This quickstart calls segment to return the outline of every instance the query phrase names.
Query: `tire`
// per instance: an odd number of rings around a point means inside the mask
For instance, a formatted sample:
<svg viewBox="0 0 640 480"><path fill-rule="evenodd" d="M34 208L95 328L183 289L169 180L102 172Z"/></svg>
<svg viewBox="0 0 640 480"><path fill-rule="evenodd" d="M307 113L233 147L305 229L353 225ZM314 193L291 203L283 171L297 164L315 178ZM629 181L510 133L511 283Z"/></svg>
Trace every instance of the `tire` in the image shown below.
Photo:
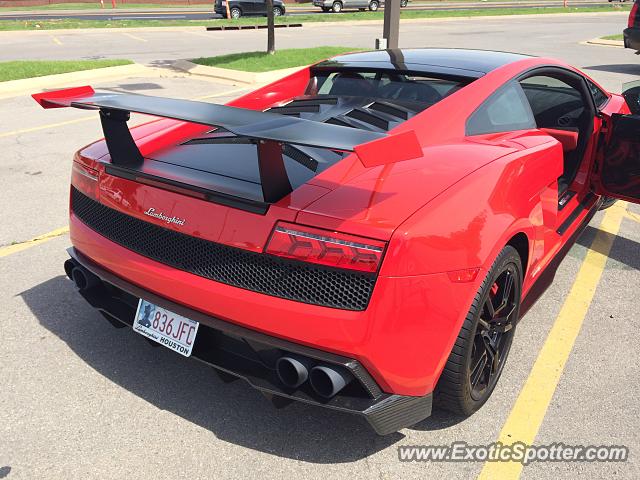
<svg viewBox="0 0 640 480"><path fill-rule="evenodd" d="M342 10L343 6L341 2L334 2L331 8L331 10L335 13L340 13Z"/></svg>
<svg viewBox="0 0 640 480"><path fill-rule="evenodd" d="M505 365L514 335L520 307L523 275L520 256L512 246L506 246L497 257L475 296L435 390L434 400L436 405L459 415L468 416L474 413L487 401L494 389ZM489 304L496 311L491 318ZM490 362L490 351L494 352L494 361Z"/></svg>
<svg viewBox="0 0 640 480"><path fill-rule="evenodd" d="M401 1L400 5L402 9L403 8L407 6L408 4L408 0L401 0Z"/></svg>
<svg viewBox="0 0 640 480"><path fill-rule="evenodd" d="M279 7L273 7L273 11L274 17L282 16L283 14L283 12L281 8Z"/></svg>
<svg viewBox="0 0 640 480"><path fill-rule="evenodd" d="M612 206L616 203L617 199L615 198L609 197L605 197L603 202L599 209L600 210L604 210L611 207Z"/></svg>
<svg viewBox="0 0 640 480"><path fill-rule="evenodd" d="M236 7L234 7L230 9L230 12L231 18L236 19L240 18L242 15L242 13L240 9Z"/></svg>
<svg viewBox="0 0 640 480"><path fill-rule="evenodd" d="M374 0L372 0L369 4L368 9L371 11L377 11L379 7L379 5L378 1Z"/></svg>

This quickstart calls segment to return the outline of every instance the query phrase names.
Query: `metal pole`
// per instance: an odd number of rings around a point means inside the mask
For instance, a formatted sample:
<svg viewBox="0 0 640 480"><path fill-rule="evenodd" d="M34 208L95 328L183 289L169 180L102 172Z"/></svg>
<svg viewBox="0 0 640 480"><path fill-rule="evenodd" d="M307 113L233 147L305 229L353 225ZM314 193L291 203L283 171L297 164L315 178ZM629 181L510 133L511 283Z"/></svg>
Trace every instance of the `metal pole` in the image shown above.
<svg viewBox="0 0 640 480"><path fill-rule="evenodd" d="M267 16L267 54L275 54L275 34L274 19L273 4L273 0L266 0Z"/></svg>
<svg viewBox="0 0 640 480"><path fill-rule="evenodd" d="M384 16L383 37L387 40L387 44L386 48L390 49L394 49L398 48L399 32L400 8L400 4L401 0L385 0Z"/></svg>

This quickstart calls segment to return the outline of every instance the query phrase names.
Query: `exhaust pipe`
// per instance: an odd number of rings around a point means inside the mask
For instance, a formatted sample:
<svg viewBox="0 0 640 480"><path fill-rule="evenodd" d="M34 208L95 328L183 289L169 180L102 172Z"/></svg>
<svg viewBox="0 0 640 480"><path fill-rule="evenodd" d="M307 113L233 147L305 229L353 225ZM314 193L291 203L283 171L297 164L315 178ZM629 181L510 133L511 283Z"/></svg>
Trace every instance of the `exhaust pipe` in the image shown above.
<svg viewBox="0 0 640 480"><path fill-rule="evenodd" d="M315 366L310 373L310 383L315 392L326 398L331 398L341 391L344 387L352 381L353 377L347 370L323 366Z"/></svg>
<svg viewBox="0 0 640 480"><path fill-rule="evenodd" d="M100 285L101 281L98 277L84 268L80 266L75 266L71 271L71 277L75 284L77 288L81 291L85 291L90 289L96 286ZM66 269L66 263L65 266Z"/></svg>
<svg viewBox="0 0 640 480"><path fill-rule="evenodd" d="M72 273L73 270L76 266L77 265L75 261L71 259L67 259L64 263L64 269L65 273L70 280L73 280Z"/></svg>
<svg viewBox="0 0 640 480"><path fill-rule="evenodd" d="M289 388L297 388L307 380L309 376L309 369L311 366L311 362L308 358L300 357L286 356L278 359L276 363L276 372L281 382Z"/></svg>

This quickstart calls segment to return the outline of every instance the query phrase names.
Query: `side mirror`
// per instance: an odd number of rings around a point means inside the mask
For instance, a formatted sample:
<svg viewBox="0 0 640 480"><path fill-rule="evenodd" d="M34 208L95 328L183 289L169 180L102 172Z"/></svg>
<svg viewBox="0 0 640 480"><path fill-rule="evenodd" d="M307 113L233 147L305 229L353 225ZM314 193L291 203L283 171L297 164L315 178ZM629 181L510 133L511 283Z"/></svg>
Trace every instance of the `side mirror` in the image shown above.
<svg viewBox="0 0 640 480"><path fill-rule="evenodd" d="M623 84L623 89L622 94L626 101L632 114L640 114L640 81L634 81Z"/></svg>

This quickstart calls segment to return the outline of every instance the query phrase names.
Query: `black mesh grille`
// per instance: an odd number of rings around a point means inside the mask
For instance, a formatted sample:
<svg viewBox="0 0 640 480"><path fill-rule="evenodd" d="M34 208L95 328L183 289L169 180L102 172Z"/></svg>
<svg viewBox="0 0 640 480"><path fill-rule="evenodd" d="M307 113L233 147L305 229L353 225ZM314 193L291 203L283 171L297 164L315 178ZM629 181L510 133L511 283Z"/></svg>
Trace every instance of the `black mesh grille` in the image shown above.
<svg viewBox="0 0 640 480"><path fill-rule="evenodd" d="M314 266L309 264L281 259L268 255L251 252L193 237L160 227L119 212L103 205L72 188L72 210L79 219L89 227L110 240L151 259L206 278L230 285L274 296L311 304L349 310L365 310L375 283L375 275Z"/></svg>

